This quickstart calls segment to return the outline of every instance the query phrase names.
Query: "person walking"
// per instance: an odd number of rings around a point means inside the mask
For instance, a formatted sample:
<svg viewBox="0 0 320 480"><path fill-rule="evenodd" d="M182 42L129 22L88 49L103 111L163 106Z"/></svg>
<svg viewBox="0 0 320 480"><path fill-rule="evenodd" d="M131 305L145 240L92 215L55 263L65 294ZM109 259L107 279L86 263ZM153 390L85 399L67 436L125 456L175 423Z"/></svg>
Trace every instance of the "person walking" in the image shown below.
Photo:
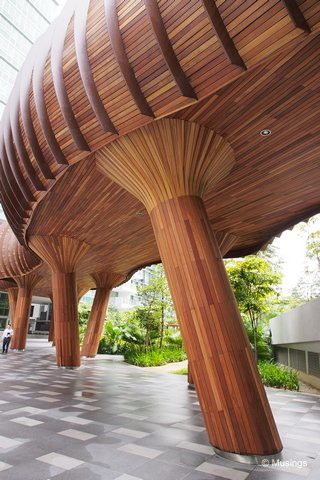
<svg viewBox="0 0 320 480"><path fill-rule="evenodd" d="M2 348L2 354L7 354L10 342L13 335L13 330L10 323L9 322L6 328L3 333L2 338L3 343Z"/></svg>

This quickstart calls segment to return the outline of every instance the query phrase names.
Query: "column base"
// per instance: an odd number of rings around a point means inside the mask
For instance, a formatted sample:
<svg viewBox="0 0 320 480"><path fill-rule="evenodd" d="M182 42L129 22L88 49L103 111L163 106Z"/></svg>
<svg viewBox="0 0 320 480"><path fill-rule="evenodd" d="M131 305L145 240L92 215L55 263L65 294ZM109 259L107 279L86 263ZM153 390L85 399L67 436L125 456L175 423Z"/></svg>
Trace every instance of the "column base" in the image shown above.
<svg viewBox="0 0 320 480"><path fill-rule="evenodd" d="M235 462L246 464L255 465L261 465L265 467L272 466L273 462L276 462L282 458L282 454L281 451L277 453L270 455L247 455L241 454L225 451L220 450L215 447L213 447L215 454L219 456Z"/></svg>

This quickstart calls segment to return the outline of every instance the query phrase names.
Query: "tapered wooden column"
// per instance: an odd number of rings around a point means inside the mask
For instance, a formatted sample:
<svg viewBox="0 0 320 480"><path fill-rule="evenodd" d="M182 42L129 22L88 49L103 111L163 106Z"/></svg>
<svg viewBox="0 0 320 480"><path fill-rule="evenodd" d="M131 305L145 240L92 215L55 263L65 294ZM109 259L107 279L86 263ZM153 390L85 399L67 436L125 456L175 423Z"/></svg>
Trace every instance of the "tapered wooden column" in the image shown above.
<svg viewBox="0 0 320 480"><path fill-rule="evenodd" d="M26 347L26 343L30 313L30 309L32 301L32 293L35 286L42 277L35 271L27 274L21 277L16 277L15 280L18 286L18 290L17 299L14 317L14 334L11 343L11 348L17 350L24 350Z"/></svg>
<svg viewBox="0 0 320 480"><path fill-rule="evenodd" d="M105 317L112 288L120 283L120 282L126 278L120 274L114 274L110 272L99 272L92 275L97 287L85 334L81 352L82 356L92 357L96 356L103 328Z"/></svg>
<svg viewBox="0 0 320 480"><path fill-rule="evenodd" d="M272 454L282 449L281 444L262 383L253 358L249 342L226 273L217 242L212 231L202 200L198 197L185 196L163 202L151 211L151 219L177 312L195 384L211 443L220 450L243 454L260 455Z"/></svg>
<svg viewBox="0 0 320 480"><path fill-rule="evenodd" d="M41 258L49 264L52 272L52 283L54 318L56 353L57 366L75 367L80 365L80 354L77 293L76 276L76 267L79 261L88 250L89 246L74 239L63 237L53 237L31 236L29 241L32 248Z"/></svg>
<svg viewBox="0 0 320 480"><path fill-rule="evenodd" d="M18 293L18 288L14 287L7 289L8 298L9 306L9 316L11 323L11 324L14 329L14 323L16 306Z"/></svg>
<svg viewBox="0 0 320 480"><path fill-rule="evenodd" d="M219 180L228 175L234 164L234 156L230 145L216 133L198 125L177 120L163 119L115 141L96 154L98 168L126 188L143 202L149 212L162 261L165 269L182 333L195 384L210 440L213 446L222 451L254 456L278 453L282 446L266 395L252 354L250 346L224 266L217 241L211 227L202 199L208 187L212 190Z"/></svg>

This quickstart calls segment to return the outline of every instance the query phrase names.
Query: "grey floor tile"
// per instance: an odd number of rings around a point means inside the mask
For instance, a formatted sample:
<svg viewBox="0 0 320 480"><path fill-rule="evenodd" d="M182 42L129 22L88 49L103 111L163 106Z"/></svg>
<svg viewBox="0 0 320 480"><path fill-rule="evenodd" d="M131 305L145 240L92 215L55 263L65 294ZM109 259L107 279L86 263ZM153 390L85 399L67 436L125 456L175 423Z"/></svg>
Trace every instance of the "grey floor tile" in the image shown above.
<svg viewBox="0 0 320 480"><path fill-rule="evenodd" d="M150 461L137 468L132 471L131 474L143 480L178 480L183 479L189 472L190 474L190 469L183 467L172 465L158 461Z"/></svg>
<svg viewBox="0 0 320 480"><path fill-rule="evenodd" d="M100 358L83 360L81 368L69 371L55 367L54 351L44 340L32 340L25 353L12 352L6 361L0 361L0 386L5 385L5 389L0 390L0 476L1 480L44 480L56 478L60 480L132 479L151 480L219 480L223 478L234 480L245 477L249 480L295 480L303 478L310 480L319 480L320 460L320 397L269 389L267 391L284 445L283 459L307 460L309 477L301 475L301 471L267 469L236 464L213 454L199 409L196 393L186 388L186 379L181 376L158 374L124 364L109 363ZM49 465L35 459L46 456L53 452L75 459L82 464L67 471L56 466ZM91 422L80 426L81 419Z"/></svg>

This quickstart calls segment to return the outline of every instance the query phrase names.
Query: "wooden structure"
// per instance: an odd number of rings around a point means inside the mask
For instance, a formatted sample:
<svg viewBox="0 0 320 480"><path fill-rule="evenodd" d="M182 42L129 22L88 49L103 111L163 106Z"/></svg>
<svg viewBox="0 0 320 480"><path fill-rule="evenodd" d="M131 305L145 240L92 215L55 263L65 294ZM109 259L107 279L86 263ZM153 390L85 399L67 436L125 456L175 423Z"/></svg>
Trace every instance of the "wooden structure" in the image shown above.
<svg viewBox="0 0 320 480"><path fill-rule="evenodd" d="M265 455L280 451L282 447L251 353L225 272L217 239L228 248L229 257L256 252L271 238L288 227L320 210L319 179L320 134L319 130L320 4L319 0L165 0L70 0L60 16L33 47L18 77L1 123L0 146L0 181L1 201L11 227L21 245L34 250L52 272L58 364L72 367L79 364L75 310L77 295L76 280L104 270L125 277L141 266L163 261L183 333L195 383L211 442L219 450L252 455ZM260 136L261 130L270 130L272 135ZM106 295L100 302L100 312L104 308Z"/></svg>

